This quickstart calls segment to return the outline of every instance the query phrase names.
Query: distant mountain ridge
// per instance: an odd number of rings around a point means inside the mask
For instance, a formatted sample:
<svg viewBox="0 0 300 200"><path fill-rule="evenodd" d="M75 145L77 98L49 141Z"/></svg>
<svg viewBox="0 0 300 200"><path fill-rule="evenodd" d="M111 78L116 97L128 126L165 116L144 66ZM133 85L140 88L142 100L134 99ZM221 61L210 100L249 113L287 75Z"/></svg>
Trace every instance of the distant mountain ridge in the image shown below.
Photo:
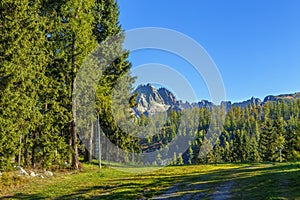
<svg viewBox="0 0 300 200"><path fill-rule="evenodd" d="M173 94L168 90L164 88L157 89L150 84L146 84L148 85L142 85L138 86L134 93L138 93L137 100L136 99L137 107L133 110L139 115L141 114L152 115L158 112L164 112L175 106L178 102Z"/></svg>
<svg viewBox="0 0 300 200"><path fill-rule="evenodd" d="M216 106L211 102L207 100L203 100L196 103L184 102L180 100L177 100L173 93L169 91L169 90L165 88L161 88L157 89L149 83L145 85L139 85L134 92L138 94L136 101L137 105L134 109L137 115L145 114L146 115L153 115L160 112L165 112L171 109L177 110L186 109L192 109L193 107L206 108L210 108ZM221 103L221 105L224 105L228 111L231 107L239 107L244 108L249 105L259 105L261 106L267 102L272 101L282 101L280 100L288 101L294 99L300 98L300 92L292 94L270 95L265 97L263 101L261 99L252 97L251 99L241 102L231 103L231 101L226 101Z"/></svg>

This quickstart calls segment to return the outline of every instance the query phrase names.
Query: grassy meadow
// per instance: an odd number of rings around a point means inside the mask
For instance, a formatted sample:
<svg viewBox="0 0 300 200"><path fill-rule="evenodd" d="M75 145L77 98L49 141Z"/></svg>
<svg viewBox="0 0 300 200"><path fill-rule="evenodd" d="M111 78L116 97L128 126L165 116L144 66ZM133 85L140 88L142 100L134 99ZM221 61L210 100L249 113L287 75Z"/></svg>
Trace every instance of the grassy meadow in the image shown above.
<svg viewBox="0 0 300 200"><path fill-rule="evenodd" d="M241 199L300 199L300 162L293 163L222 164L210 165L172 166L161 168L147 168L131 169L134 171L146 170L144 173L132 173L124 172L105 166L100 169L94 164L84 164L81 172L72 171L56 172L53 177L48 177L43 179L39 177L19 177L12 172L3 174L0 178L0 199L153 199L216 199L220 198ZM216 194L222 192L222 190L227 190L223 196L216 196ZM172 196L166 196L167 193Z"/></svg>

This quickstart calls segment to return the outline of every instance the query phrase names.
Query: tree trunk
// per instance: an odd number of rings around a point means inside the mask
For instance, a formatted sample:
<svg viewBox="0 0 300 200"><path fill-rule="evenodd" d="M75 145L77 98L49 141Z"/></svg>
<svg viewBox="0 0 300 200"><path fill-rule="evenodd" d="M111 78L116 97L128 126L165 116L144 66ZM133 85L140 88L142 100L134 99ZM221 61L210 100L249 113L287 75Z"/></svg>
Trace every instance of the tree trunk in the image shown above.
<svg viewBox="0 0 300 200"><path fill-rule="evenodd" d="M79 168L79 164L78 147L77 142L78 138L77 137L77 132L75 124L75 119L72 123L72 145L73 149L72 160L72 167L76 170L80 169Z"/></svg>
<svg viewBox="0 0 300 200"><path fill-rule="evenodd" d="M72 148L73 152L72 157L72 167L76 170L80 169L79 168L78 148L77 142L78 140L76 124L76 110L77 108L76 99L74 99L72 100L73 110L73 121L71 125L73 127L71 128ZM74 95L74 91L76 91L76 70L76 64L75 60L76 46L75 40L74 38L73 49L73 57L72 61L74 69L73 67L73 70L74 76L73 80L72 95Z"/></svg>
<svg viewBox="0 0 300 200"><path fill-rule="evenodd" d="M28 148L25 148L24 151L24 158L25 166L29 166L29 156L28 153L29 155ZM24 141L25 146L28 142L28 136L25 136Z"/></svg>
<svg viewBox="0 0 300 200"><path fill-rule="evenodd" d="M68 163L71 164L72 162L73 153L71 152L73 151L72 148L73 150L72 143L72 136L70 136L69 139L69 150L68 159ZM69 131L72 132L72 130Z"/></svg>
<svg viewBox="0 0 300 200"><path fill-rule="evenodd" d="M31 158L31 162L32 168L35 168L35 161L36 163L35 156L36 142L36 134L34 131L32 137L33 143L32 150L31 155L32 153Z"/></svg>
<svg viewBox="0 0 300 200"><path fill-rule="evenodd" d="M79 164L78 147L77 143L78 139L77 133L76 122L76 108L77 110L76 100L74 99L72 100L73 110L73 116L74 118L72 124L72 135L71 133L72 141L73 152L72 157L72 167L76 170L80 169L79 168ZM73 75L72 96L75 95L74 91L76 91L77 84L76 79L77 70L76 55L76 37L74 33L73 38L72 51L72 57ZM78 20L78 15L80 10L80 6L79 6L79 7L75 16L75 19ZM82 0L80 1L80 5L81 5L82 4Z"/></svg>
<svg viewBox="0 0 300 200"><path fill-rule="evenodd" d="M21 165L21 161L22 147L22 133L20 133L19 144L20 145L19 148L18 161L18 165L20 166Z"/></svg>

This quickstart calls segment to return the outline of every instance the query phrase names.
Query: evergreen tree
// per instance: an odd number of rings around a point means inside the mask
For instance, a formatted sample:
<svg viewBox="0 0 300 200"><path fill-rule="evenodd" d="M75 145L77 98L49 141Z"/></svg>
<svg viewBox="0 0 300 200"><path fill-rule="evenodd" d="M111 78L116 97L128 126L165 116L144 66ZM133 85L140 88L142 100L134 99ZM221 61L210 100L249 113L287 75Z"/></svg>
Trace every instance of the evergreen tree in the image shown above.
<svg viewBox="0 0 300 200"><path fill-rule="evenodd" d="M252 135L249 142L250 142L249 145L249 156L248 160L251 161L257 162L261 160L259 153L258 149L259 151L259 148L258 143L256 137L253 135Z"/></svg>
<svg viewBox="0 0 300 200"><path fill-rule="evenodd" d="M224 152L224 161L227 162L231 162L232 161L231 154L231 150L230 143L227 141L225 141Z"/></svg>
<svg viewBox="0 0 300 200"><path fill-rule="evenodd" d="M270 146L273 153L272 158L273 161L279 161L279 152L275 152L283 148L284 148L285 143L285 139L284 136L286 132L285 129L285 124L283 118L278 116L274 121L274 131L271 137L271 142L272 140L271 146ZM282 114L280 110L279 112L281 114ZM281 107L280 103L279 106ZM274 149L275 151L272 150Z"/></svg>
<svg viewBox="0 0 300 200"><path fill-rule="evenodd" d="M115 144L124 149L131 149L131 140L135 141L134 145L136 150L139 151L138 146L138 140L132 137L124 130L120 130L114 118L114 114L112 108L113 91L114 91L117 84L123 76L123 80L127 80L125 88L129 91L132 89L132 84L135 80L128 74L131 64L127 60L129 52L122 50L122 43L124 36L122 29L119 23L119 11L117 3L113 0L98 0L95 5L94 12L94 19L95 17L93 33L101 47L107 41L110 43L111 49L109 49L110 53L115 53L115 59L103 70L103 74L98 84L96 96L96 106L97 112L100 117L100 122L101 126L105 131L107 137ZM130 100L133 104L134 101ZM133 105L128 105L132 107Z"/></svg>
<svg viewBox="0 0 300 200"><path fill-rule="evenodd" d="M194 155L192 147L192 145L191 145L188 150L188 164L192 164L193 159Z"/></svg>
<svg viewBox="0 0 300 200"><path fill-rule="evenodd" d="M44 17L39 15L40 7L39 3L27 0L15 1L10 1L2 0L0 6L0 42L1 46L0 51L0 77L1 81L0 96L0 138L1 154L2 160L0 164L8 167L13 163L9 162L15 157L19 165L29 161L28 152L34 153L35 149L30 144L34 145L41 132L37 127L43 127L42 121L43 109L40 101L42 92L45 88L47 81L44 75L45 70L44 65L48 60L45 30L47 29ZM45 147L40 152L45 153ZM35 161L32 154L33 162Z"/></svg>
<svg viewBox="0 0 300 200"><path fill-rule="evenodd" d="M265 161L271 161L272 156L272 152L276 151L271 149L273 147L269 146L271 145L271 138L273 134L274 131L272 121L269 119L265 119L265 120L263 124L261 136L259 144L260 152L260 157Z"/></svg>
<svg viewBox="0 0 300 200"><path fill-rule="evenodd" d="M181 153L179 153L177 163L177 165L184 165L184 161Z"/></svg>
<svg viewBox="0 0 300 200"><path fill-rule="evenodd" d="M220 140L218 139L216 144L213 150L213 153L212 158L213 156L212 160L211 158L212 162L217 163L221 163L222 161L222 153L223 155L222 150L222 148L220 142Z"/></svg>
<svg viewBox="0 0 300 200"><path fill-rule="evenodd" d="M24 0L13 2L14 1L3 0L0 4L0 45L0 78L1 82L0 89L0 167L8 168L13 164L10 160L14 159L20 164L44 167L49 167L54 164L62 164L68 161L78 170L78 127L74 126L80 122L73 118L72 107L77 111L84 108L77 108L77 102L71 99L79 85L76 78L81 65L97 44L114 35L121 33L121 28L118 21L119 12L115 0L96 1L92 0L58 1L51 1L47 0L37 1ZM97 93L111 100L112 90L120 77L127 73L131 64L126 60L129 52L125 52L106 69L104 78L100 82L104 86L102 92ZM94 119L91 118L88 126L85 131L89 142L93 142ZM131 86L133 79L127 75L130 80L127 85ZM102 108L109 108L110 104L105 104ZM110 121L110 116L102 115ZM90 143L88 148L94 146ZM122 45L118 43L120 50Z"/></svg>
<svg viewBox="0 0 300 200"><path fill-rule="evenodd" d="M52 65L59 70L59 71L52 75L57 76L57 73L63 77L59 77L58 83L64 89L61 94L63 106L65 107L67 112L65 114L69 122L67 129L69 129L69 138L71 146L72 158L72 165L74 169L78 169L79 165L78 152L78 131L76 118L73 118L72 111L78 109L76 100L71 98L73 94L74 96L77 86L76 76L83 62L96 46L96 41L93 35L93 24L94 18L90 11L95 3L91 0L87 1L77 0L75 1L66 1L60 2L55 6L56 12L51 16L55 23L55 29L52 34L55 45L54 52L54 57Z"/></svg>
<svg viewBox="0 0 300 200"><path fill-rule="evenodd" d="M176 165L177 163L177 157L176 152L174 152L173 157L173 165Z"/></svg>
<svg viewBox="0 0 300 200"><path fill-rule="evenodd" d="M295 117L291 117L291 118L288 122L287 129L287 133L285 138L286 142L286 144L283 151L284 152L288 155L286 155L287 160L291 161L294 160L299 160L300 158L300 120Z"/></svg>
<svg viewBox="0 0 300 200"><path fill-rule="evenodd" d="M234 133L233 146L232 153L232 157L233 161L238 162L242 161L243 157L243 149L242 138L242 134L240 130L238 130Z"/></svg>
<svg viewBox="0 0 300 200"><path fill-rule="evenodd" d="M249 134L244 130L243 129L241 133L242 135L242 148L241 148L242 150L241 155L242 153L241 160L242 161L244 162L249 160L250 154L250 141Z"/></svg>

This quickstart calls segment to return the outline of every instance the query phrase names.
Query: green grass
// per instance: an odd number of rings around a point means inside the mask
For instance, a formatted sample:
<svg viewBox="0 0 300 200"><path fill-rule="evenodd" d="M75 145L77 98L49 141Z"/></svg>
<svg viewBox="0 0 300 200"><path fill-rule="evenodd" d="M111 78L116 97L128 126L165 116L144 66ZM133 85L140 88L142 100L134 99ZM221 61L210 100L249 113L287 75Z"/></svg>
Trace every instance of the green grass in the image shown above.
<svg viewBox="0 0 300 200"><path fill-rule="evenodd" d="M300 199L300 163L289 163L275 164L269 163L263 164L259 163L257 164L230 164L208 165L178 166L165 167L157 170L143 173L128 173L106 167L100 169L95 165L89 165L85 164L82 172L65 172L55 173L54 177L47 178L43 179L39 178L22 178L12 175L4 174L0 179L0 198L17 199L41 199L45 198L50 199L137 199L142 198L147 199L158 195L174 185L180 182L178 196L202 192L205 199L210 199L218 186L228 181L233 181L234 183L231 189L231 199ZM142 170L149 171L149 168L138 168L134 170Z"/></svg>

